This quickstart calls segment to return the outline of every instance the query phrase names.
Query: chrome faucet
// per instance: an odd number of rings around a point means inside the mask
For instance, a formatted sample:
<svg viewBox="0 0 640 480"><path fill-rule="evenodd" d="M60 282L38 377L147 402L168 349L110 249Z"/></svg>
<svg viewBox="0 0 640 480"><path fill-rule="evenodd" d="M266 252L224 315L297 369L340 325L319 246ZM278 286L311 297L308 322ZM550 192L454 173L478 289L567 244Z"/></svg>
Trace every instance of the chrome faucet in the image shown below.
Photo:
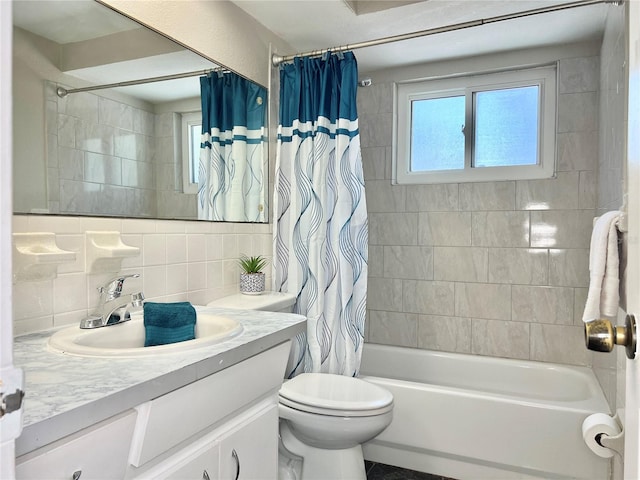
<svg viewBox="0 0 640 480"><path fill-rule="evenodd" d="M139 307L143 305L144 295L142 292L133 293L124 298L121 298L123 283L128 278L138 278L140 274L132 274L115 278L111 280L105 285L97 288L101 295L99 305L96 311L81 321L80 328L85 329L89 329L113 325L130 320L130 314L128 310L129 304L133 307Z"/></svg>

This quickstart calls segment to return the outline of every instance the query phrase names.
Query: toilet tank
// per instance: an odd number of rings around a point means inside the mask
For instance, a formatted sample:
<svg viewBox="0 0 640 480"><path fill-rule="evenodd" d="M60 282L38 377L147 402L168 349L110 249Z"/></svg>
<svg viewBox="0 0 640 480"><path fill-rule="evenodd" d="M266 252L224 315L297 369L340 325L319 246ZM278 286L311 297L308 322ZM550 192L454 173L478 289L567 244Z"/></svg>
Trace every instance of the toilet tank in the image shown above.
<svg viewBox="0 0 640 480"><path fill-rule="evenodd" d="M224 308L241 309L259 310L277 312L292 313L296 298L293 294L278 292L264 292L259 295L247 295L239 293L218 299L208 303L207 306L211 306Z"/></svg>

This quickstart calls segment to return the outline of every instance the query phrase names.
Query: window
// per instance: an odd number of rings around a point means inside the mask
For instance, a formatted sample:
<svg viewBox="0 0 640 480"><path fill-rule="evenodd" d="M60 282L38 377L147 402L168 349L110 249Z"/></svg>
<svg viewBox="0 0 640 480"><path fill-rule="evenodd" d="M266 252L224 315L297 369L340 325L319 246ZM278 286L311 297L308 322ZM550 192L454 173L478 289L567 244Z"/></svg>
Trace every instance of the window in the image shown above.
<svg viewBox="0 0 640 480"><path fill-rule="evenodd" d="M182 154L183 176L183 193L197 194L198 190L198 174L202 127L202 112L195 112L193 113L186 113L182 114Z"/></svg>
<svg viewBox="0 0 640 480"><path fill-rule="evenodd" d="M522 70L397 84L394 162L394 182L400 184L439 183L546 178L553 177L555 161L556 72L555 65Z"/></svg>

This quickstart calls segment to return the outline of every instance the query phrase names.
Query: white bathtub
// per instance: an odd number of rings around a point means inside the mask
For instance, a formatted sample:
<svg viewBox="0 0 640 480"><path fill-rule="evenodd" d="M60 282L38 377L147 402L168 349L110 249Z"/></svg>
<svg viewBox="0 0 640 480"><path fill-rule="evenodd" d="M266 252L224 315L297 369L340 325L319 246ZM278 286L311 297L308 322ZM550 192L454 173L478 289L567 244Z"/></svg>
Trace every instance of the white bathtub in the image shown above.
<svg viewBox="0 0 640 480"><path fill-rule="evenodd" d="M437 352L416 349L365 344L360 376L393 392L395 406L393 422L383 433L363 446L365 459L463 480L495 479L576 479L605 480L609 478L609 461L596 456L584 443L581 432L582 421L589 415L598 412L609 413L610 409L595 377L590 369L552 364Z"/></svg>

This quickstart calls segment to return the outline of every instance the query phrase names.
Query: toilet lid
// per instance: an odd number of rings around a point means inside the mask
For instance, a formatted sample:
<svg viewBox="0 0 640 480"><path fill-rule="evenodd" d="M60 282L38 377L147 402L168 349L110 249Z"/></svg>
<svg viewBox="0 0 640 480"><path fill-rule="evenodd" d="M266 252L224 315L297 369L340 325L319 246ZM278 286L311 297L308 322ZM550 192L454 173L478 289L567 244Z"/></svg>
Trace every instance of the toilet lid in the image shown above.
<svg viewBox="0 0 640 480"><path fill-rule="evenodd" d="M330 410L340 412L352 412L356 415L380 413L389 409L393 402L393 397L390 392L372 383L355 378L331 374L303 373L284 383L279 392L280 397L282 402L290 406L296 406L307 411Z"/></svg>

